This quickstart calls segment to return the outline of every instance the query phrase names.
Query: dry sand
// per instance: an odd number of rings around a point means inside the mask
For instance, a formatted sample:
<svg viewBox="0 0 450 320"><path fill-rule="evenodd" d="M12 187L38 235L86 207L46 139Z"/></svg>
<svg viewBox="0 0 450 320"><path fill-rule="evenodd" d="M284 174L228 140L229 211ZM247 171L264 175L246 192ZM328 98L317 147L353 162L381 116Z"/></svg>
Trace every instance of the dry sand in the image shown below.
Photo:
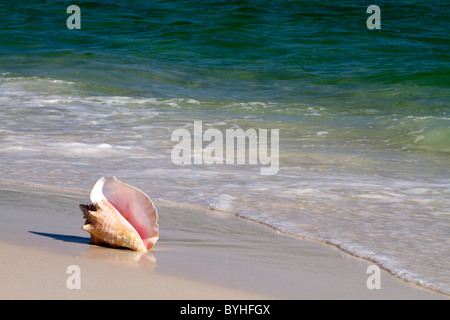
<svg viewBox="0 0 450 320"><path fill-rule="evenodd" d="M150 253L141 254L126 250L89 245L89 234L81 230L83 220L77 204L89 202L88 194L63 192L3 184L0 189L0 299L7 299L447 299L449 297L403 281L381 270L381 289L369 290L365 284L369 275L365 272L372 263L349 255L335 248L318 242L299 239L279 233L269 228L228 214L159 205L160 239ZM80 289L68 289L74 274L67 272L69 267L74 265L78 267Z"/></svg>

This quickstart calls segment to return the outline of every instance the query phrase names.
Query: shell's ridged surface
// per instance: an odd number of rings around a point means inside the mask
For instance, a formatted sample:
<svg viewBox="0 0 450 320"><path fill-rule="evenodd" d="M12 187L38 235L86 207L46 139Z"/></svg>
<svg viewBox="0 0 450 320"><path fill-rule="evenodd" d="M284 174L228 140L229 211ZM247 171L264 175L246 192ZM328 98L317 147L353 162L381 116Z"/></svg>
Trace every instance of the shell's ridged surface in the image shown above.
<svg viewBox="0 0 450 320"><path fill-rule="evenodd" d="M108 178L101 178L95 185L91 194L91 200L95 203L88 205L80 204L80 208L86 220L82 229L91 233L91 244L105 244L114 247L123 247L142 252L146 252L153 247L159 237L159 227L157 223L157 214L156 209L148 196L140 190L123 183L113 177Z"/></svg>
<svg viewBox="0 0 450 320"><path fill-rule="evenodd" d="M79 205L82 211L86 220L85 225L81 228L91 234L91 244L106 244L113 247L125 247L134 250L143 252L147 251L138 233L122 222L116 211L104 201L91 205Z"/></svg>

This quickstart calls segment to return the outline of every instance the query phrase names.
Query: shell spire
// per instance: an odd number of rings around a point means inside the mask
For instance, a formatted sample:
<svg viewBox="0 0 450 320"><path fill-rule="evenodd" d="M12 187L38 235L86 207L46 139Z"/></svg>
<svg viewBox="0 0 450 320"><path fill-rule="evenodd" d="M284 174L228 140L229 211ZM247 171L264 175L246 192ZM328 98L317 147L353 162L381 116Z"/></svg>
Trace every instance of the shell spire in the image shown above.
<svg viewBox="0 0 450 320"><path fill-rule="evenodd" d="M80 208L86 221L82 229L91 233L91 244L105 244L114 247L123 247L142 252L146 252L151 249L159 238L159 227L157 221L157 211L151 199L142 191L138 189L120 181L114 177L103 177L96 182L90 194L90 198L93 203L88 205L80 204Z"/></svg>

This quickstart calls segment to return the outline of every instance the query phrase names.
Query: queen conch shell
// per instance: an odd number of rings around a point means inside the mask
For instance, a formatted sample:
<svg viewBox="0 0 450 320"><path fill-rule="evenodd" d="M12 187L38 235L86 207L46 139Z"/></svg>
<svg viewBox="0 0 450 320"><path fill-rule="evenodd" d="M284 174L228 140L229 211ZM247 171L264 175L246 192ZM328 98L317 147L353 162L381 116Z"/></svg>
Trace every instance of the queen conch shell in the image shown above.
<svg viewBox="0 0 450 320"><path fill-rule="evenodd" d="M91 244L105 244L114 247L123 247L142 252L146 252L151 249L159 238L159 227L157 223L157 211L151 200L145 193L138 189L122 182L114 177L103 177L96 182L91 192L90 198L93 203L88 205L80 204L80 208L82 211L86 220L82 229L91 233Z"/></svg>

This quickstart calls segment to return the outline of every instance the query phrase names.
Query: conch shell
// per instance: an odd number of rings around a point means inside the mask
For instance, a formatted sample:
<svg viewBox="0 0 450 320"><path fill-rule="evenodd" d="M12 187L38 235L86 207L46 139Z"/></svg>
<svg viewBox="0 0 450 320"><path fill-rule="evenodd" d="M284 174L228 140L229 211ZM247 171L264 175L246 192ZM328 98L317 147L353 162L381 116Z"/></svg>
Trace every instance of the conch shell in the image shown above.
<svg viewBox="0 0 450 320"><path fill-rule="evenodd" d="M122 182L114 177L103 177L96 182L91 192L90 198L93 203L88 205L80 204L80 208L82 211L86 220L82 229L91 233L91 244L105 244L114 247L123 247L142 252L146 252L151 249L159 238L159 227L157 223L157 211L151 200L145 193L138 189Z"/></svg>

